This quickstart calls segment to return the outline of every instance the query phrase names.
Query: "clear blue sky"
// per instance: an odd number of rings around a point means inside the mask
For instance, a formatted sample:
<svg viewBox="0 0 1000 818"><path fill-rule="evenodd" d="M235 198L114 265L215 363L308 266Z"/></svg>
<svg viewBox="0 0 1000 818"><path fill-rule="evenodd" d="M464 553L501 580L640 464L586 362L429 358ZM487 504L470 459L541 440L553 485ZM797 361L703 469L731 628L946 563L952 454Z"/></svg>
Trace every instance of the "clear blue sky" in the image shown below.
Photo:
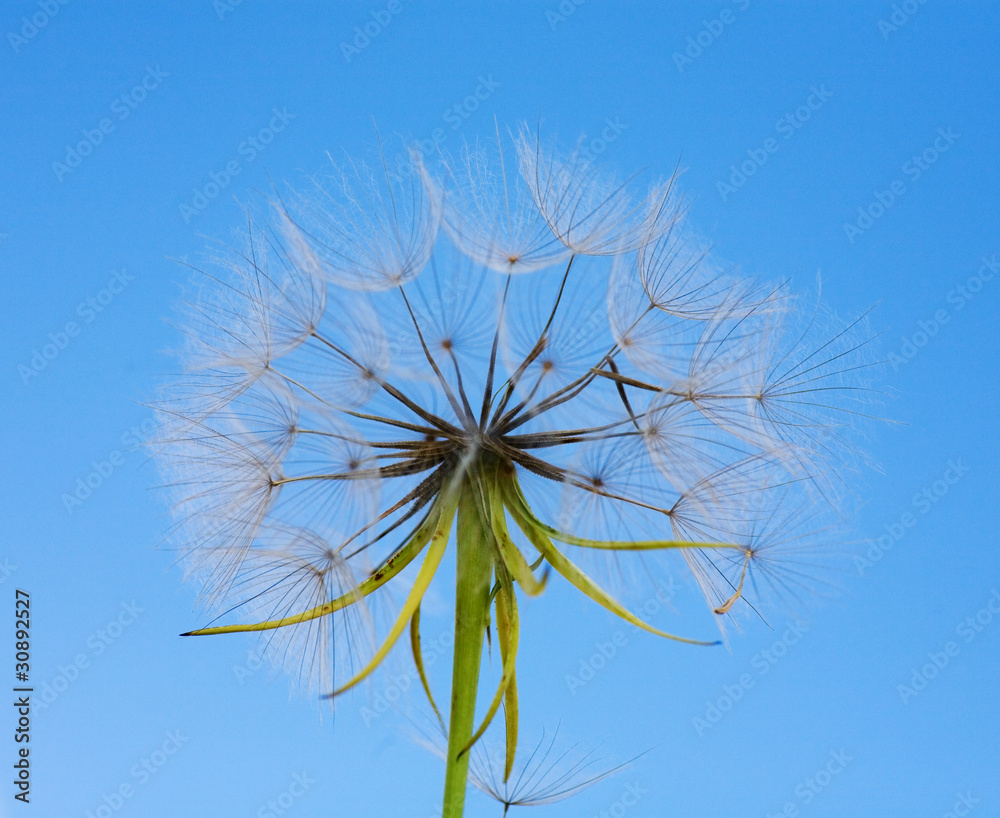
<svg viewBox="0 0 1000 818"><path fill-rule="evenodd" d="M839 600L818 605L804 625L754 623L726 649L687 649L635 632L557 585L525 609L537 621L519 664L527 734L560 724L560 740L597 743L610 763L650 750L634 766L546 813L553 816L747 816L944 816L962 797L975 801L975 815L1000 815L1000 612L1000 559L996 545L998 354L1000 150L998 112L1000 12L995 4L855 2L822 4L525 2L508 4L197 2L131 4L9 1L0 10L0 287L5 471L1 594L12 613L15 587L32 594L32 682L59 694L33 716L31 808L14 803L11 784L0 786L0 815L84 816L125 785L131 788L115 816L264 815L271 800L295 816L433 816L442 781L440 762L405 738L406 718L393 712L368 720L361 709L407 667L405 657L319 723L316 702L289 696L286 676L244 671L252 638L182 640L176 635L198 625L193 593L156 543L169 524L154 470L136 445L150 426L145 401L170 371L179 336L167 322L187 272L170 258L196 258L210 238L229 238L252 191L323 168L325 151L355 153L379 131L453 146L526 118L569 141L584 133L610 168L667 174L681 161L694 224L713 240L720 259L768 279L792 277L804 291L821 270L825 303L844 316L878 304L871 321L896 364L887 368L885 414L903 423L877 426L868 445L883 472L867 474L853 536L880 541L870 565L843 572ZM693 632L707 623L687 578L677 574L673 605L651 617ZM581 687L566 682L618 630L616 656ZM901 693L931 654L942 666L915 696ZM0 756L9 774L14 759L13 714L7 710ZM447 632L444 586L424 638ZM469 816L500 814L491 801L472 795ZM63 497L88 478L97 487L78 505ZM4 626L5 668L14 663L11 616ZM710 718L735 685L743 690L728 712ZM201 200L214 175L221 194ZM445 684L444 660L431 674Z"/></svg>

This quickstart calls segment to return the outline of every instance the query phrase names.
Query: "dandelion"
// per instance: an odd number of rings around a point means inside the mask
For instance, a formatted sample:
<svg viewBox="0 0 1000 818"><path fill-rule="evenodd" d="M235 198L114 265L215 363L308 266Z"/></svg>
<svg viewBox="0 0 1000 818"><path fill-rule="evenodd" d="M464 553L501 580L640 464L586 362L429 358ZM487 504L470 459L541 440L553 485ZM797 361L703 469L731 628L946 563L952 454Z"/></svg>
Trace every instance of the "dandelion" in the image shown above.
<svg viewBox="0 0 1000 818"><path fill-rule="evenodd" d="M787 286L753 283L717 268L689 229L675 177L641 195L582 156L523 130L509 139L497 139L431 163L411 155L411 173L391 175L383 158L372 167L350 160L305 191L280 198L270 218L250 219L240 247L217 259L188 311L187 373L168 388L160 405L159 459L174 499L175 539L207 612L244 621L211 624L187 635L263 632L272 658L295 674L303 686L333 699L369 677L406 632L423 689L447 737L444 816L462 816L472 750L495 718L506 732L500 772L473 768L470 780L510 805L544 802L577 787L561 777L535 791L530 771L511 781L518 747L517 651L523 640L518 599L541 594L554 575L632 625L674 641L702 645L718 643L656 629L627 608L614 585L629 586L631 572L678 554L694 576L719 627L772 596L810 594L824 527L810 524L814 510L837 495L838 479L857 454L849 441L869 395L861 377L871 365L861 322L822 334L818 313L802 325ZM434 698L419 645L421 602L450 548L456 563L454 651L450 695ZM498 645L499 677L476 709L485 639Z"/></svg>
<svg viewBox="0 0 1000 818"><path fill-rule="evenodd" d="M558 728L550 733L543 729L537 743L525 749L512 772L507 772L504 748L484 739L470 749L469 783L486 795L502 805L504 817L514 806L539 806L555 803L571 797L630 766L641 756L611 766L597 754L598 747L587 748L579 742L571 745L560 745ZM436 734L421 729L421 735L415 736L416 743L444 761L447 757L446 749Z"/></svg>

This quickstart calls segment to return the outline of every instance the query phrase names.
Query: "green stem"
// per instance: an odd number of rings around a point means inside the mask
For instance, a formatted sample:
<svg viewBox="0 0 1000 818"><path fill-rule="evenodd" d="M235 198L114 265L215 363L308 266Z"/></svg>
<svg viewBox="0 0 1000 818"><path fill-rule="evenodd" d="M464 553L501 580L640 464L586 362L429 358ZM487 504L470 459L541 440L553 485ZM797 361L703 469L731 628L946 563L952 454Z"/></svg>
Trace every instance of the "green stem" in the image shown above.
<svg viewBox="0 0 1000 818"><path fill-rule="evenodd" d="M470 752L462 752L472 738L477 693L484 635L488 621L493 562L488 523L478 493L480 487L474 472L463 486L458 508L457 539L457 576L454 655L443 818L460 818L463 814Z"/></svg>

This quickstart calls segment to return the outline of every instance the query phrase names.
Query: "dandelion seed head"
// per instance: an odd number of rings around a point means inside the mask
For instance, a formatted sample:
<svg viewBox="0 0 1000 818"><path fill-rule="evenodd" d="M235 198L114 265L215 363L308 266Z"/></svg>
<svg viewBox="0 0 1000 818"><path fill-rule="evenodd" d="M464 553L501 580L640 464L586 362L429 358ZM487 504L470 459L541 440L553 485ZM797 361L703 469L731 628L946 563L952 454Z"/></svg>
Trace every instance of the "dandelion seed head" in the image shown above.
<svg viewBox="0 0 1000 818"><path fill-rule="evenodd" d="M820 501L835 507L840 472L856 457L855 432L873 393L862 383L872 364L864 321L800 320L787 286L753 282L719 266L690 229L676 174L641 193L583 156L525 129L503 137L430 162L411 152L405 173L387 165L384 146L371 164L348 160L276 202L269 220L248 220L245 238L207 263L186 309L185 371L163 393L156 451L174 506L173 540L207 610L224 618L291 620L269 633L269 654L311 690L331 690L339 673L357 671L374 653L379 627L368 602L393 600L387 589L367 595L383 576L415 588L407 547L434 526L456 485L493 474L494 491L523 491L523 499L502 495L503 526L528 565L543 547L511 509L530 510L581 564L625 592L635 576L662 571L661 560L686 566L719 621L742 616L761 598L807 596L821 563L822 528L802 525ZM666 554L593 547L593 542L681 542Z"/></svg>

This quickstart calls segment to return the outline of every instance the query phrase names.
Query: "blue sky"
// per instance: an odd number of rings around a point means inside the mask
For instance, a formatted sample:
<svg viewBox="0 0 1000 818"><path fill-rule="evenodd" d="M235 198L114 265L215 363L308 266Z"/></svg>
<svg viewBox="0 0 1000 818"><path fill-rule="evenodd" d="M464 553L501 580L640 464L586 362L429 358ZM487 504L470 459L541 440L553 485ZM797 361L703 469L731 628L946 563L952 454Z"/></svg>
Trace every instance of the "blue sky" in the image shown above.
<svg viewBox="0 0 1000 818"><path fill-rule="evenodd" d="M978 815L1000 815L998 675L1000 562L995 546L998 378L996 322L1000 262L997 7L932 0L835 4L526 2L513 4L195 2L141 4L8 1L0 14L3 162L0 166L0 268L5 462L1 591L11 611L16 588L31 593L34 696L31 807L36 815L83 816L113 802L116 815L264 815L271 800L295 816L434 815L442 767L404 735L409 722L394 710L373 718L364 710L407 669L405 657L320 722L315 701L288 696L289 679L255 667L251 638L183 640L176 635L201 623L169 552L155 547L170 522L142 441L151 428L147 401L175 366L167 352L181 341L169 321L187 272L172 259L195 259L212 239L230 238L252 193L323 168L326 151L357 153L379 132L409 140L436 140L450 148L526 119L571 142L580 136L611 170L667 175L679 161L694 223L726 263L807 292L822 274L824 303L843 316L869 308L886 356L884 423L873 427L867 447L882 469L866 473L852 530L874 542L867 564L848 565L837 601L816 605L808 619L753 623L725 649L689 650L634 631L557 585L525 610L549 627L532 629L519 666L528 737L559 725L559 741L597 744L610 764L647 752L626 770L547 812L554 816L945 815L964 799ZM678 572L668 607L652 605L655 620L705 625L688 579ZM598 650L610 641L616 654L580 686L569 682ZM445 587L425 639L448 632ZM4 784L0 815L28 813ZM469 816L500 814L494 803L472 795ZM77 504L66 497L89 479L92 492ZM2 756L13 764L15 744L7 737ZM13 664L13 624L4 643Z"/></svg>

